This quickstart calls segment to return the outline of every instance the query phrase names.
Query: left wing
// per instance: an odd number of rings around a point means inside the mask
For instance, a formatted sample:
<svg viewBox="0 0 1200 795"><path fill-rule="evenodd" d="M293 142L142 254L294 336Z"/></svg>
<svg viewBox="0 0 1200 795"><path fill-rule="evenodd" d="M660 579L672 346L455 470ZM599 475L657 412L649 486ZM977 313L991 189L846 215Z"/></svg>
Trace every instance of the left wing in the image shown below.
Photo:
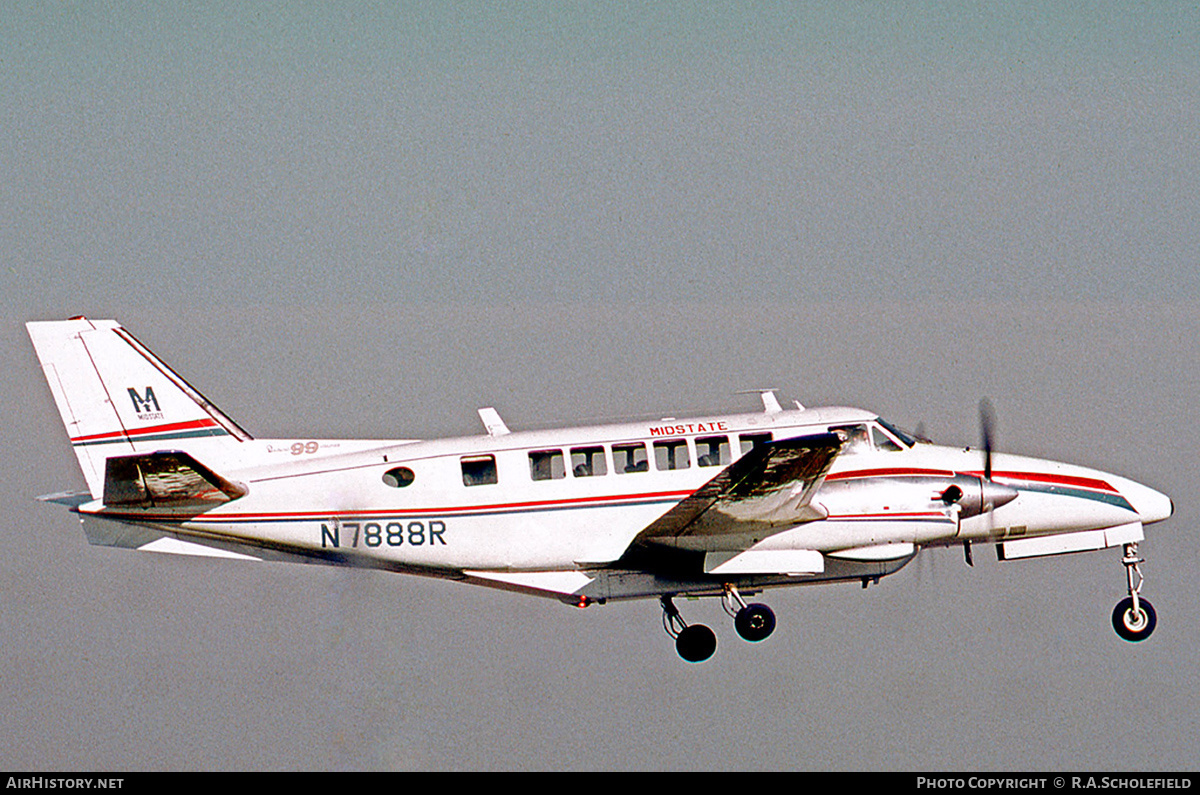
<svg viewBox="0 0 1200 795"><path fill-rule="evenodd" d="M642 531L633 544L651 544L706 551L744 549L769 536L800 523L825 518L825 511L811 505L811 498L824 479L843 444L842 438L832 432L776 441L757 446Z"/></svg>

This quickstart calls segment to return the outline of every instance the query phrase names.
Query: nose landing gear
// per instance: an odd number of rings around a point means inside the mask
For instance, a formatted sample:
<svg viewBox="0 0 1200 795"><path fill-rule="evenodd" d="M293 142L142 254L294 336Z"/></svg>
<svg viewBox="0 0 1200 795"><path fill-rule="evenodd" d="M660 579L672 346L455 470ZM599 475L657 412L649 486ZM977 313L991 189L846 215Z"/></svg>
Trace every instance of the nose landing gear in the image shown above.
<svg viewBox="0 0 1200 795"><path fill-rule="evenodd" d="M1139 565L1144 560L1139 557L1137 543L1125 544L1122 562L1127 570L1129 596L1121 600L1114 610L1112 617L1113 626L1117 634L1126 641L1137 642L1146 639L1155 629L1157 620L1155 610L1149 601L1139 596L1143 580Z"/></svg>

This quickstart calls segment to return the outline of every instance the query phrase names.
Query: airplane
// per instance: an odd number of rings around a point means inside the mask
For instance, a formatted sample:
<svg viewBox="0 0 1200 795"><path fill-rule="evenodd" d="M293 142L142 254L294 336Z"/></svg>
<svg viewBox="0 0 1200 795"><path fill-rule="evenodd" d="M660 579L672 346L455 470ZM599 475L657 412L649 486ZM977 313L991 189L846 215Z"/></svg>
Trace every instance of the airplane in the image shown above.
<svg viewBox="0 0 1200 795"><path fill-rule="evenodd" d="M675 598L719 597L740 638L757 644L773 634L777 618L767 605L745 600L771 587L836 582L878 583L927 548L960 547L973 566L972 544L994 543L999 560L1008 561L1121 547L1128 591L1111 615L1116 634L1132 643L1149 637L1158 622L1152 604L1141 596L1144 526L1170 518L1174 506L1168 496L1121 476L1063 463L992 452L993 410L981 402L982 447L940 447L863 409L782 407L773 390L758 390L763 408L750 412L512 432L492 406L478 409L484 432L474 436L433 440L255 439L115 321L80 318L28 322L27 329L89 489L40 497L78 513L90 544L168 553L355 566L440 578L551 598L576 607L658 597L664 627L684 661L699 663L713 656L718 642L712 628L683 619Z"/></svg>

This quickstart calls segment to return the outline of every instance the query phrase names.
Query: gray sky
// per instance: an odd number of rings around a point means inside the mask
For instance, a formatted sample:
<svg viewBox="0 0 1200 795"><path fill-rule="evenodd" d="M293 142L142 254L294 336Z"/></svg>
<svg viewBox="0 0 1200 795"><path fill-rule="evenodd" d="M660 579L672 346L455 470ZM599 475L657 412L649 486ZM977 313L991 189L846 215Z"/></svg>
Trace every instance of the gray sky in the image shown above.
<svg viewBox="0 0 1200 795"><path fill-rule="evenodd" d="M1200 12L1183 4L806 4L603 4L257 5L176 10L156 4L55 3L0 6L0 290L7 369L0 501L10 516L0 559L0 768L1142 769L1195 768L1200 732L1200 601L1192 588L1199 551L1192 507L1200 361ZM715 601L686 604L685 615L717 628L718 655L699 667L678 661L653 601L572 610L552 602L380 573L179 558L88 547L73 517L32 497L84 484L21 323L80 314L116 318L256 436L405 437L478 432L475 407L495 404L512 427L755 405L737 390L774 385L787 400L866 406L946 442L975 443L979 397L996 404L1000 449L1074 461L1138 479L1173 496L1178 512L1142 545L1160 629L1137 647L1114 636L1108 614L1125 589L1119 551L1001 564L985 549L968 570L957 552L930 552L877 587L836 586L768 592L781 628L761 646L739 642Z"/></svg>

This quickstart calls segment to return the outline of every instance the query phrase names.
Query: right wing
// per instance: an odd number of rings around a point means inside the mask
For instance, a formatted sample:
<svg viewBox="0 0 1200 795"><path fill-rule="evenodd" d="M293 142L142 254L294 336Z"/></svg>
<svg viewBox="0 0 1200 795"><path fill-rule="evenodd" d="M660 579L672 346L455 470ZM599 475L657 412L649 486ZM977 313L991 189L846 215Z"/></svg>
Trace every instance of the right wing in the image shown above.
<svg viewBox="0 0 1200 795"><path fill-rule="evenodd" d="M825 511L811 505L812 496L821 484L841 449L843 441L836 433L814 435L776 441L757 446L639 533L633 544L664 545L688 549L709 551L747 548L762 539L800 523L825 518Z"/></svg>

